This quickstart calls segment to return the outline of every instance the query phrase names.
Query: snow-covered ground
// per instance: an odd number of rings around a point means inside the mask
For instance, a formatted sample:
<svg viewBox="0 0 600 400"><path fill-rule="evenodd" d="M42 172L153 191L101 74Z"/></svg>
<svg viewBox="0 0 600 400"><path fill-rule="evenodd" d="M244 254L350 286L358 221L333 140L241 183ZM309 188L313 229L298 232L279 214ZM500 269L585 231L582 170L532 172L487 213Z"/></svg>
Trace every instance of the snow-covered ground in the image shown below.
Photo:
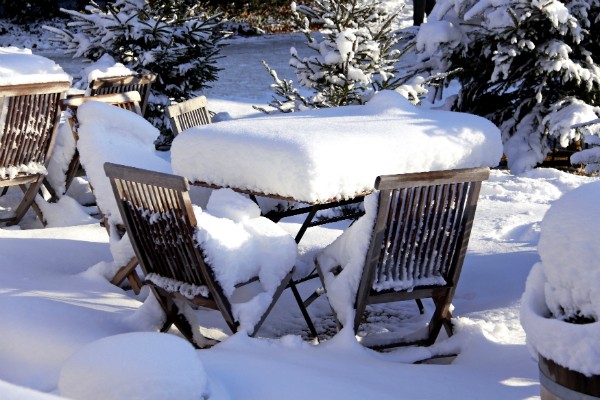
<svg viewBox="0 0 600 400"><path fill-rule="evenodd" d="M584 184L599 180L546 169L539 169L517 176L496 169L484 185L459 287L453 302L456 334L448 339L443 334L432 348L408 348L379 353L364 349L347 330L332 338L333 324L329 307L324 296L309 308L323 339L321 344L305 341L306 327L290 293L285 292L255 339L239 334L208 350L194 350L182 340L173 342L178 332L149 334L159 326L156 303L146 300L146 288L139 296L111 285L103 274L105 265L112 260L106 230L88 216L89 210L68 197L44 208L50 225L42 230L30 213L19 227L0 229L0 398L15 399L92 398L135 398L288 399L322 398L327 399L431 399L443 397L451 399L528 399L539 397L538 370L525 342L525 335L519 321L519 306L528 272L539 259L536 248L540 233L540 221L552 203L565 193ZM207 94L212 109L239 116L255 112L250 105L268 102L270 78L260 63L263 58L277 69L285 70L290 46L300 47L301 35L279 35L249 39L234 39L222 61L222 77ZM372 323L385 328L416 316L414 303L403 306L372 310L374 315L383 311L392 315ZM309 229L304 246L322 247L342 232L343 225ZM73 75L82 67L45 45L41 54L54 59ZM413 361L446 354L459 354L449 365L413 364ZM215 313L199 312L209 326L224 326ZM310 282L300 288L305 295L311 292L318 283ZM281 225L293 232L299 225L293 219ZM72 196L82 198L83 185L74 185ZM0 202L10 200L10 194Z"/></svg>

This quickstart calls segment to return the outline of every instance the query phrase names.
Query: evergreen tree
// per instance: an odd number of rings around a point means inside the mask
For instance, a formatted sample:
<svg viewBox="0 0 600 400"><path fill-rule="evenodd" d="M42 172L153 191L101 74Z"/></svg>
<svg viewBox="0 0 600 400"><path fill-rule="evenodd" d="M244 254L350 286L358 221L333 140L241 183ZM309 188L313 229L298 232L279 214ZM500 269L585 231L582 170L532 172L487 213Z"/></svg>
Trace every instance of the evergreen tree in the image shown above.
<svg viewBox="0 0 600 400"><path fill-rule="evenodd" d="M296 27L304 33L307 39L306 45L313 55L308 57L301 57L295 48L291 49L290 65L294 68L298 85L313 92L314 96L304 97L294 86L292 81L279 79L276 72L264 64L275 81L273 86L275 93L271 106L285 112L308 108L334 107L352 104L363 104L376 91L398 87L397 73L395 65L401 54L395 47L399 38L390 26L400 11L388 15L379 0L315 0L312 6L296 5L292 2L292 12ZM322 35L313 35L314 27L321 29Z"/></svg>
<svg viewBox="0 0 600 400"><path fill-rule="evenodd" d="M6 0L0 0L0 9L3 13L0 16L13 19L16 23L25 23L45 18L56 16L59 7L55 0L30 0L26 1Z"/></svg>
<svg viewBox="0 0 600 400"><path fill-rule="evenodd" d="M197 2L192 0L117 0L103 8L91 1L86 13L69 10L62 10L71 16L73 21L68 24L69 31L50 28L56 35L58 41L66 47L66 53L96 61L104 54L109 54L117 61L138 72L151 72L157 75L157 81L153 84L146 117L161 130L162 136L158 142L167 142L171 139L167 119L163 111L172 101L179 102L194 97L196 92L207 87L218 78L219 69L216 64L224 35L218 15L210 16L201 11Z"/></svg>
<svg viewBox="0 0 600 400"><path fill-rule="evenodd" d="M510 168L517 173L532 167L543 160L554 144L565 147L575 140L581 140L581 133L573 125L595 119L600 113L600 66L597 61L600 51L599 18L600 2L596 0L439 0L426 24L422 25L414 43L418 58L413 74L430 74L457 71L456 76L461 85L460 91L450 104L453 109L481 115L493 121L501 128L505 150Z"/></svg>

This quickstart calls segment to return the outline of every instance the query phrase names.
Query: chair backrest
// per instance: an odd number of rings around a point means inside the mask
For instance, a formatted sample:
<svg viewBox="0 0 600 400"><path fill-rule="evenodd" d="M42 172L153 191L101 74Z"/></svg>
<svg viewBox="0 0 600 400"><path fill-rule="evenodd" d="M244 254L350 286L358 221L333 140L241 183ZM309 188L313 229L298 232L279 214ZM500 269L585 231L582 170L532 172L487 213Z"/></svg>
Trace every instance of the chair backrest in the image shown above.
<svg viewBox="0 0 600 400"><path fill-rule="evenodd" d="M166 111L169 118L172 131L174 136L189 128L196 126L205 125L211 123L211 117L208 108L208 103L205 96L201 96L196 98L192 99L167 107Z"/></svg>
<svg viewBox="0 0 600 400"><path fill-rule="evenodd" d="M0 168L18 167L25 165L38 164L46 166L54 146L56 133L60 119L60 101L70 86L70 82L55 82L51 83L28 84L0 87Z"/></svg>
<svg viewBox="0 0 600 400"><path fill-rule="evenodd" d="M125 92L136 91L140 94L141 98L140 104L142 115L144 115L150 93L151 85L156 79L156 75L147 73L129 76L113 77L108 77L98 78L89 83L90 95L93 96L104 94L123 93Z"/></svg>
<svg viewBox="0 0 600 400"><path fill-rule="evenodd" d="M187 180L183 177L114 164L106 163L104 167L107 176L110 180L123 221L139 262L145 275L154 273L160 276L200 287L207 287L209 292L229 326L235 331L236 324L231 311L231 306L206 263L194 240L196 221L189 196L189 186Z"/></svg>
<svg viewBox="0 0 600 400"><path fill-rule="evenodd" d="M434 172L381 176L376 179L375 187L379 192L379 204L372 237L357 295L355 329L357 329L369 295L398 291L413 292L416 287L442 285L446 287L455 287L459 278L467 247L482 181L489 177L489 168L473 168ZM408 287L404 282L412 282Z"/></svg>
<svg viewBox="0 0 600 400"><path fill-rule="evenodd" d="M92 101L97 101L116 106L117 107L134 112L141 116L142 113L140 105L141 99L139 92L135 91L127 92L101 95L69 98L62 100L61 105L65 110L67 109L71 111L69 122L75 136L77 137L77 123L76 112L78 107L87 102Z"/></svg>

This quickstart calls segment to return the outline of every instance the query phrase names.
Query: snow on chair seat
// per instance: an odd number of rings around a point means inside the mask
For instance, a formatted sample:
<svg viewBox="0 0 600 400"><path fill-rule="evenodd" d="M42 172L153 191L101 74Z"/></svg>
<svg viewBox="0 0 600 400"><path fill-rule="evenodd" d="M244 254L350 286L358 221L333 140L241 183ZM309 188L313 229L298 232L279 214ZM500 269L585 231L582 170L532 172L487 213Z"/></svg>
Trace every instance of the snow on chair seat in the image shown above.
<svg viewBox="0 0 600 400"><path fill-rule="evenodd" d="M154 149L154 141L158 135L158 130L142 117L134 112L101 102L89 101L80 105L77 110L78 130L79 138L77 144L80 160L92 189L99 210L110 237L110 249L114 259L115 271L108 271L106 275L113 276L111 283L118 285L127 277L135 291L138 291L136 278L133 274L137 265L134 252L129 243L128 238L124 235L123 222L108 179L104 173L103 166L105 162L110 162L139 167L161 172L171 172L170 164Z"/></svg>
<svg viewBox="0 0 600 400"><path fill-rule="evenodd" d="M141 266L154 295L165 312L168 319L161 331L167 331L173 323L187 339L198 347L204 347L212 343L192 326L194 318L187 318L188 306L198 306L218 310L232 332L243 331L254 336L291 279L297 249L294 239L280 227L260 215L258 208L252 213L243 210L257 206L231 190L217 191L217 207L207 206L215 215L192 206L189 196L189 183L184 177L107 163L104 168L109 178L128 234ZM233 213L227 210L228 205L232 205ZM252 293L243 291L247 286Z"/></svg>
<svg viewBox="0 0 600 400"><path fill-rule="evenodd" d="M56 201L58 197L67 192L76 175L84 173L80 163L79 153L76 147L78 136L78 128L77 111L78 107L87 102L92 101L96 101L112 105L127 110L131 111L141 116L142 114L140 106L141 98L139 92L133 91L129 92L93 96L73 97L62 100L61 106L66 112L66 116L71 135L63 133L63 137L58 137L58 142L60 143L61 157L56 157L52 159L49 165L49 172L46 183L46 187L52 196L51 201Z"/></svg>

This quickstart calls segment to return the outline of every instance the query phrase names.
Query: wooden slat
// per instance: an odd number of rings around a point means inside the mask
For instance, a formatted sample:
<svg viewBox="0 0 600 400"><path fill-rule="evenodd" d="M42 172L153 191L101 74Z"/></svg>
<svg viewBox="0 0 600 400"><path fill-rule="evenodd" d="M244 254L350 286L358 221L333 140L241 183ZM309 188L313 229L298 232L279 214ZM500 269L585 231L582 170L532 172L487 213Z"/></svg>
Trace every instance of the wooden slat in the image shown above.
<svg viewBox="0 0 600 400"><path fill-rule="evenodd" d="M41 83L27 84L22 84L14 85L0 86L0 96L14 97L17 96L25 96L35 94L60 93L66 92L70 86L70 82L64 81L58 82Z"/></svg>
<svg viewBox="0 0 600 400"><path fill-rule="evenodd" d="M145 182L149 185L154 185L169 188L178 191L189 191L189 186L188 181L183 177L154 171L150 171L133 167L126 167L118 164L110 163L105 163L104 167L107 177L112 178L120 177L118 179L135 182Z"/></svg>
<svg viewBox="0 0 600 400"><path fill-rule="evenodd" d="M489 168L484 167L480 168L473 168L426 172L381 176L377 178L374 185L376 190L389 189L397 189L405 187L419 186L456 183L467 181L481 181L489 179Z"/></svg>

